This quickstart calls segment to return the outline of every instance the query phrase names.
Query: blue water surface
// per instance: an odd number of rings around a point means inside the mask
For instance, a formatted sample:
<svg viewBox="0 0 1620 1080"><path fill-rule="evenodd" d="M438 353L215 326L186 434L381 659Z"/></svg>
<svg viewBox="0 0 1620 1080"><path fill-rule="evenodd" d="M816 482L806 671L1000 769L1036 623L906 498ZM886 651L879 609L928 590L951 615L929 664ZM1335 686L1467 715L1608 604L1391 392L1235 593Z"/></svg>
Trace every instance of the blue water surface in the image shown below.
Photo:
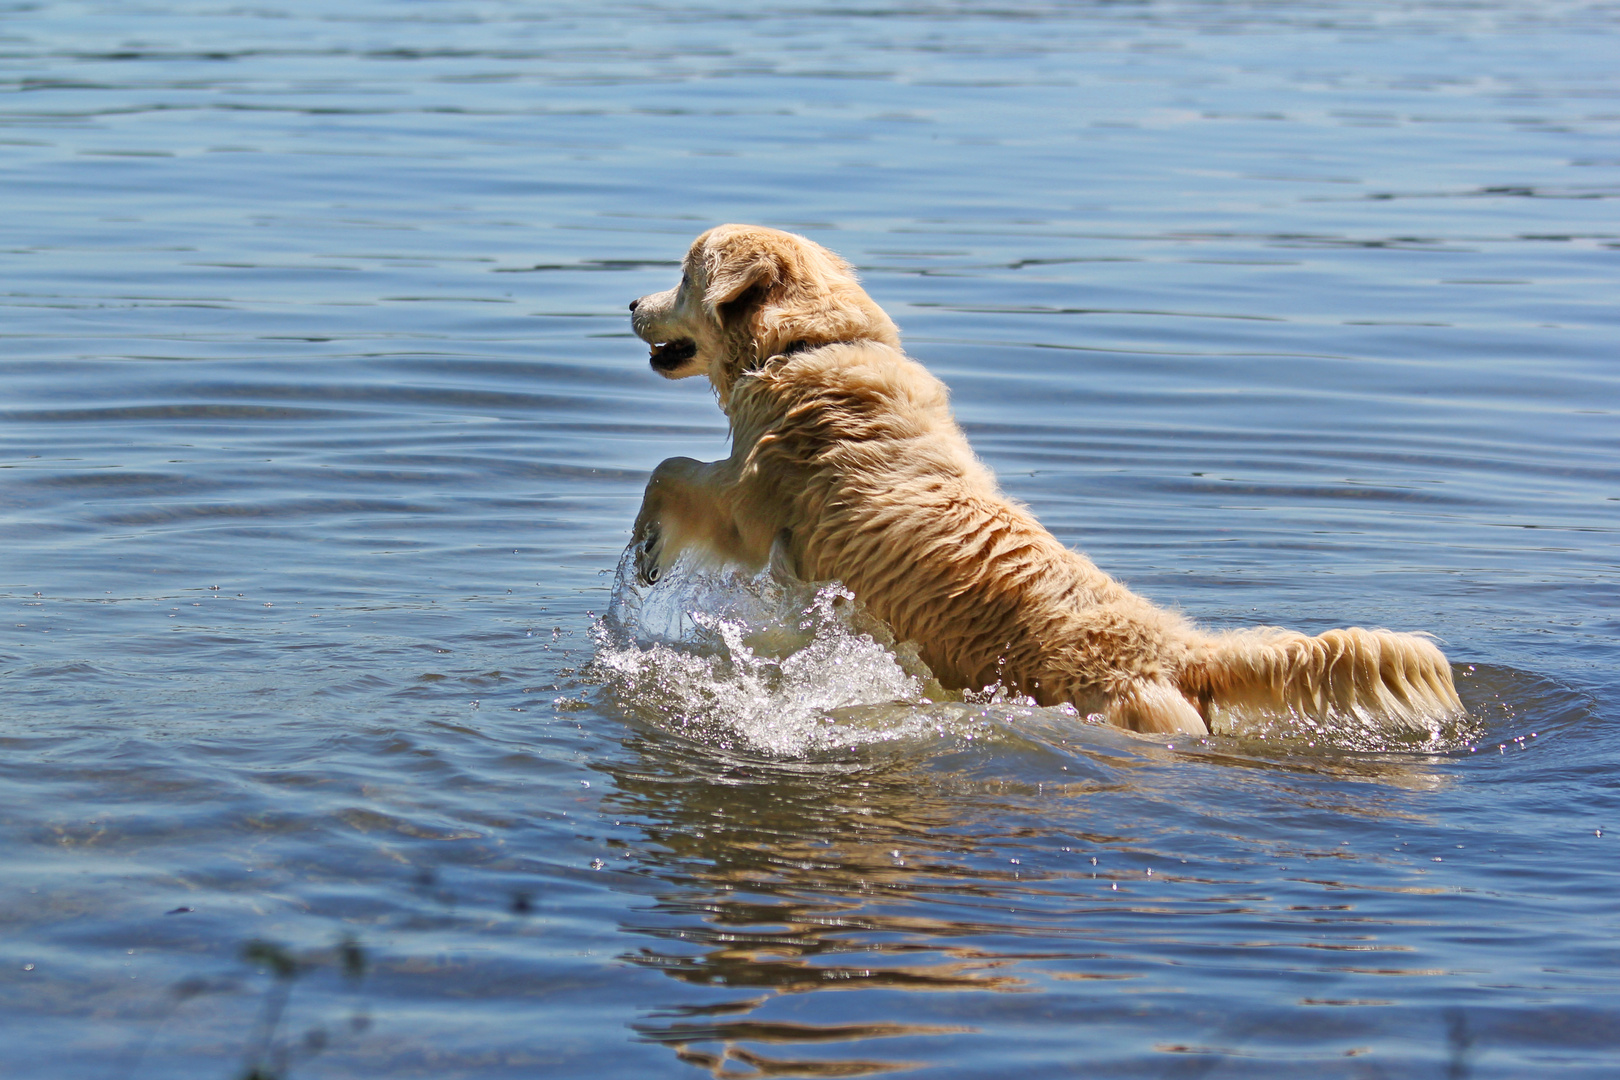
<svg viewBox="0 0 1620 1080"><path fill-rule="evenodd" d="M1612 1077L1620 1060L1620 308L1620 5L1572 0L788 4L446 0L72 2L0 3L0 1045L6 1075L73 1078L782 1076ZM850 258L918 358L949 383L963 427L1010 494L1132 588L1210 625L1377 626L1434 632L1453 661L1470 720L1430 740L1317 737L1146 739L1014 703L893 703L894 654L833 620L794 658L628 646L599 629L647 473L665 456L721 457L727 429L706 385L660 380L627 325L626 301L672 284L690 238L724 220L799 230Z"/></svg>

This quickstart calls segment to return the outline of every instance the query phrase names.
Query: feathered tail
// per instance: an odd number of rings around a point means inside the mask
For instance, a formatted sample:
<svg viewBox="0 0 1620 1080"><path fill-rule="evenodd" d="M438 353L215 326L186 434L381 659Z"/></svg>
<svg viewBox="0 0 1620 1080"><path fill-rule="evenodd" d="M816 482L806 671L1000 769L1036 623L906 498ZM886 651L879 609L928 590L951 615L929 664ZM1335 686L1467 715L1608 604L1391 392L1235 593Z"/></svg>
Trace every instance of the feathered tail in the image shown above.
<svg viewBox="0 0 1620 1080"><path fill-rule="evenodd" d="M1211 731L1231 730L1234 720L1297 715L1324 721L1350 717L1422 729L1435 721L1457 717L1463 712L1446 658L1428 638L1412 634L1357 628L1331 630L1317 636L1268 627L1213 635L1175 678L1180 690L1197 705Z"/></svg>

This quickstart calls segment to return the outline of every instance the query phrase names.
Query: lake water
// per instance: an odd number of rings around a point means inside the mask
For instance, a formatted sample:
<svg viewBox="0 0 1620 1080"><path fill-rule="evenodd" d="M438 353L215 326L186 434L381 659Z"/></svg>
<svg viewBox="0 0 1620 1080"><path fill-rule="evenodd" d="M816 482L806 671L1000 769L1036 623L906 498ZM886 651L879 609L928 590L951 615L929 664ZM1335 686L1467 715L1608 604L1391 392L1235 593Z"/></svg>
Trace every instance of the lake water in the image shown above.
<svg viewBox="0 0 1620 1080"><path fill-rule="evenodd" d="M1620 1061L1620 8L1611 3L1236 2L803 4L171 0L167 3L0 3L0 671L0 1071L19 1077L102 1078L771 1076L1610 1077ZM1454 662L1470 719L1427 740L1283 730L1264 738L1142 738L1014 703L922 705L904 665L806 590L738 579L680 583L687 646L632 644L603 624L643 483L662 457L724 455L725 425L705 385L657 378L627 324L627 300L670 285L689 239L722 220L790 227L846 255L952 395L969 438L1012 496L1132 588L1210 625L1379 626L1436 633ZM789 656L748 653L725 615L808 626Z"/></svg>

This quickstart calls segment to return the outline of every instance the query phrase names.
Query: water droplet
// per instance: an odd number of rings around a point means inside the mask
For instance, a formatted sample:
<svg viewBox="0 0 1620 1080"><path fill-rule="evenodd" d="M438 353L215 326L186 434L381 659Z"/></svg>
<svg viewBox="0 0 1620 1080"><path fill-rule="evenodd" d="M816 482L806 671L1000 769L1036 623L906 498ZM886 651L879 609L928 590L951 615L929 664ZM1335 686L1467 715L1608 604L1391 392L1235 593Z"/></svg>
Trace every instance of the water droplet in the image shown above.
<svg viewBox="0 0 1620 1080"><path fill-rule="evenodd" d="M606 864L604 860L598 858L591 861L590 868L594 870L600 870L604 868Z"/></svg>

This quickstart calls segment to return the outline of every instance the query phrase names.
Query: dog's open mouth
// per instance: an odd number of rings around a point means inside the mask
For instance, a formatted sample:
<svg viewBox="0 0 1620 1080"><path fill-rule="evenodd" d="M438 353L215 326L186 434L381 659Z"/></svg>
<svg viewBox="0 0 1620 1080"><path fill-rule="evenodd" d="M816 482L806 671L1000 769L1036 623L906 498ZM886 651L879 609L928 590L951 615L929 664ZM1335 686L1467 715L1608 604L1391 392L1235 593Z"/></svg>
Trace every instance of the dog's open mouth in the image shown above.
<svg viewBox="0 0 1620 1080"><path fill-rule="evenodd" d="M695 341L688 339L678 339L667 342L652 344L650 362L655 369L662 371L672 371L693 358L698 350Z"/></svg>

